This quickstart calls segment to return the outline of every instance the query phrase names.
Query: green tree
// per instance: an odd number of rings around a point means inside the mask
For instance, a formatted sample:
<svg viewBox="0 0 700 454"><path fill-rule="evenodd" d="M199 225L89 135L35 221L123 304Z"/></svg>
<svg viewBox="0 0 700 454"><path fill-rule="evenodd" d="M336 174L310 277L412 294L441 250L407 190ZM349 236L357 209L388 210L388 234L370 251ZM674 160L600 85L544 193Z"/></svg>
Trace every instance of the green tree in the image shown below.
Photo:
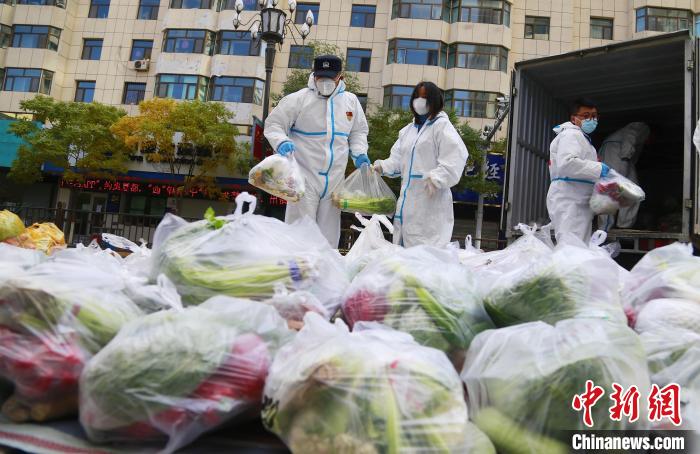
<svg viewBox="0 0 700 454"><path fill-rule="evenodd" d="M312 71L311 69L293 69L288 74L281 93L272 94L272 99L273 105L277 104L281 98L295 92L307 87L309 77ZM307 44L310 49L312 59L320 55L326 55L330 54L340 57L343 63L343 69L346 65L345 55L340 50L338 46L334 44L322 41L313 41ZM344 72L344 79L347 91L354 93L360 93L364 91L356 74L351 72Z"/></svg>
<svg viewBox="0 0 700 454"><path fill-rule="evenodd" d="M23 139L26 143L21 145L9 175L13 180L23 183L31 183L42 179L41 167L45 162L64 169L65 178L79 179L88 176L108 178L127 170L129 151L122 141L110 132L110 126L127 114L121 109L98 103L63 102L44 96L38 96L32 99L21 101L20 106L26 112L34 114L34 119L44 125L28 120L19 120L11 125L9 129L14 134Z"/></svg>
<svg viewBox="0 0 700 454"><path fill-rule="evenodd" d="M413 114L409 111L380 107L367 116L369 131L368 139L370 160L385 159L389 156L392 147L398 138L399 131L413 120ZM477 193L482 193L486 196L497 194L500 189L499 185L493 181L485 180L481 167L488 150L479 130L474 129L466 122L461 123L453 111L447 111L449 118L459 133L469 152L467 164L468 169L472 167L479 170L476 175L463 175L456 188L463 190L471 190ZM400 183L399 179L387 179L393 190L398 190Z"/></svg>
<svg viewBox="0 0 700 454"><path fill-rule="evenodd" d="M235 137L238 133L237 127L229 122L234 115L222 104L213 102L191 101L178 102L171 99L155 98L139 103L139 116L124 116L112 126L111 130L130 149L140 148L147 161L163 172L185 176L184 190L197 186L205 188L213 194L219 192L215 179L217 171L247 173L252 165L252 158L247 147L236 142Z"/></svg>

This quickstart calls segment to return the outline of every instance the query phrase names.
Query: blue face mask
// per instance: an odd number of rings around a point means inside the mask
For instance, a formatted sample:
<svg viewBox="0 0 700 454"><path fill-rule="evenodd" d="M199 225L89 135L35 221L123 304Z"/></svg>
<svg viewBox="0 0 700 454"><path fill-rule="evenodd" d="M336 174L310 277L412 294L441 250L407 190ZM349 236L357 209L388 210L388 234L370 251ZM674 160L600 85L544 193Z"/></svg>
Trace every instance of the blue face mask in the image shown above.
<svg viewBox="0 0 700 454"><path fill-rule="evenodd" d="M598 123L597 119L587 119L583 121L582 120L581 128L586 134L590 134L596 130Z"/></svg>

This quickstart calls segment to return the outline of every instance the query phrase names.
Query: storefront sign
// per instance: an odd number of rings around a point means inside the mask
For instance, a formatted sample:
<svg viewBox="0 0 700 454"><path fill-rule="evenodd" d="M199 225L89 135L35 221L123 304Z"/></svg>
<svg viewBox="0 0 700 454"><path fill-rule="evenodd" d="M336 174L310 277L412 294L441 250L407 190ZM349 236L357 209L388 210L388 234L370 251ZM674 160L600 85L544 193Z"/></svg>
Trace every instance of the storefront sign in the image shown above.
<svg viewBox="0 0 700 454"><path fill-rule="evenodd" d="M186 190L181 186L169 184L126 181L120 180L113 181L101 179L87 179L82 181L77 181L61 180L60 186L66 188L90 191L116 193L124 193L153 196L158 197L185 197L201 199L208 199L224 197L228 200L234 200L236 196L246 188L222 190L221 195L211 196L205 188L194 187Z"/></svg>
<svg viewBox="0 0 700 454"><path fill-rule="evenodd" d="M502 188L504 183L505 171L505 156L498 154L488 154L488 162L486 176L486 180L493 181L497 183ZM472 191L467 190L465 191L453 191L454 200L456 201L472 203L477 203L479 195ZM502 201L502 189L497 196L492 198L486 198L484 203L492 205L501 205ZM467 175L477 175L477 169L473 167L467 169Z"/></svg>

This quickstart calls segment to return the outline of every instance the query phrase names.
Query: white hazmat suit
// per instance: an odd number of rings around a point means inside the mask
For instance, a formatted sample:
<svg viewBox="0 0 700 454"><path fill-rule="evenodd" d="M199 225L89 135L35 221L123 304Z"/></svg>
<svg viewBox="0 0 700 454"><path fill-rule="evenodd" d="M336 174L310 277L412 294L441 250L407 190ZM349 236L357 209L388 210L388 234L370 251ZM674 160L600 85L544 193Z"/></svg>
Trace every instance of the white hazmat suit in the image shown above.
<svg viewBox="0 0 700 454"><path fill-rule="evenodd" d="M638 184L638 176L636 170L636 164L643 149L644 144L649 136L650 130L645 123L633 122L618 130L606 138L600 147L599 154L602 161L610 167L636 184ZM616 223L619 228L630 228L635 224L641 201L629 207L621 207L617 215L617 223L614 215L605 215L599 216L599 228L608 231Z"/></svg>
<svg viewBox="0 0 700 454"><path fill-rule="evenodd" d="M589 138L581 129L570 122L567 122L554 128L557 135L550 145L550 157L549 168L551 183L547 196L547 209L555 231L556 238L558 243L567 233L571 233L587 244L591 237L592 231L592 222L594 215L589 206L589 202L595 182L601 177L602 163L598 162L596 151Z"/></svg>
<svg viewBox="0 0 700 454"><path fill-rule="evenodd" d="M302 170L306 185L305 196L298 203L288 203L284 222L291 223L306 215L316 222L332 247L338 248L340 233L340 210L331 203L331 192L343 181L349 154L354 160L367 152L368 146L367 141L368 127L365 115L358 98L353 94L345 91L345 83L341 80L329 98L319 94L316 88L313 75L309 77L308 87L284 97L270 114L265 122L264 135L276 151L283 142L292 141L296 149L294 155Z"/></svg>
<svg viewBox="0 0 700 454"><path fill-rule="evenodd" d="M402 185L394 219L394 243L408 247L424 244L442 247L451 241L454 222L453 200L450 188L458 183L462 175L468 156L468 152L460 136L451 123L446 113L441 112L432 120L427 120L420 130L414 122L406 126L399 132L399 136L392 148L388 159L374 161L381 167L383 175L391 177L402 177ZM428 179L437 190L432 196L427 189Z"/></svg>

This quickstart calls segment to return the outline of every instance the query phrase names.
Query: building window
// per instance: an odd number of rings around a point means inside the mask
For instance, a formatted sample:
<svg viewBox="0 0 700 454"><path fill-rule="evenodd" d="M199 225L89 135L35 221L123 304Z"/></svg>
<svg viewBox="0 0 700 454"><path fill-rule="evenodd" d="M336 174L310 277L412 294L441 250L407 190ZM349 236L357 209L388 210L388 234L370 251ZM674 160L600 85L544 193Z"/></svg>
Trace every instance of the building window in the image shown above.
<svg viewBox="0 0 700 454"><path fill-rule="evenodd" d="M371 56L371 49L347 49L347 55L346 70L352 72L370 72Z"/></svg>
<svg viewBox="0 0 700 454"><path fill-rule="evenodd" d="M397 39L389 40L389 48L387 63L409 64L437 66L446 67L447 45L439 41Z"/></svg>
<svg viewBox="0 0 700 454"><path fill-rule="evenodd" d="M252 126L250 125L235 124L235 125L238 131L238 135L242 137L245 136L251 136L252 132Z"/></svg>
<svg viewBox="0 0 700 454"><path fill-rule="evenodd" d="M124 91L123 95L122 104L132 105L136 105L145 99L146 83L125 82Z"/></svg>
<svg viewBox="0 0 700 454"><path fill-rule="evenodd" d="M9 26L0 23L0 48L5 48L10 46L12 42L12 28Z"/></svg>
<svg viewBox="0 0 700 454"><path fill-rule="evenodd" d="M218 11L227 10L235 10L235 6L236 0L220 0L218 4ZM251 11L260 10L259 4L257 0L243 0L244 10Z"/></svg>
<svg viewBox="0 0 700 454"><path fill-rule="evenodd" d="M290 50L290 56L288 66L289 68L306 69L311 69L313 60L313 52L311 48L307 46L297 45L291 45Z"/></svg>
<svg viewBox="0 0 700 454"><path fill-rule="evenodd" d="M171 0L170 8L175 9L211 9L212 4L212 0Z"/></svg>
<svg viewBox="0 0 700 454"><path fill-rule="evenodd" d="M546 17L542 17L526 16L525 18L524 39L549 40L549 30L550 18Z"/></svg>
<svg viewBox="0 0 700 454"><path fill-rule="evenodd" d="M499 71L506 72L508 63L508 50L500 46L455 43L449 45L447 68L460 68Z"/></svg>
<svg viewBox="0 0 700 454"><path fill-rule="evenodd" d="M443 0L393 0L392 7L392 19L397 18L426 19L431 19L438 20L442 18L443 6Z"/></svg>
<svg viewBox="0 0 700 454"><path fill-rule="evenodd" d="M160 3L160 0L140 0L138 12L137 19L144 20L157 20Z"/></svg>
<svg viewBox="0 0 700 454"><path fill-rule="evenodd" d="M496 117L497 105L497 98L502 95L497 93L461 90L447 90L445 93L445 105L455 110L456 115L461 117L482 118L487 118L492 119Z"/></svg>
<svg viewBox="0 0 700 454"><path fill-rule="evenodd" d="M156 88L155 92L157 97L166 98L164 97L183 100L193 100L197 99L202 101L206 101L208 78L203 76L189 75L162 74L157 77Z"/></svg>
<svg viewBox="0 0 700 454"><path fill-rule="evenodd" d="M358 94L356 95L362 107L363 111L365 111L366 113L367 108L367 104L368 98L366 94Z"/></svg>
<svg viewBox="0 0 700 454"><path fill-rule="evenodd" d="M695 16L695 35L698 36L698 34L700 31L700 15L696 15L698 16Z"/></svg>
<svg viewBox="0 0 700 454"><path fill-rule="evenodd" d="M53 77L53 72L41 69L21 68L6 68L3 87L3 91L28 92L38 92L46 95L50 94L51 85Z"/></svg>
<svg viewBox="0 0 700 454"><path fill-rule="evenodd" d="M12 47L25 48L36 48L47 49L56 51L58 48L61 32L58 28L47 26L15 25L13 32Z"/></svg>
<svg viewBox="0 0 700 454"><path fill-rule="evenodd" d="M95 81L77 81L76 85L75 102L84 102L88 103L93 101L95 88Z"/></svg>
<svg viewBox="0 0 700 454"><path fill-rule="evenodd" d="M314 19L314 24L318 24L319 18L319 4L307 3L301 3L297 5L295 20L295 24L303 24L306 19L307 12L310 11L313 13Z"/></svg>
<svg viewBox="0 0 700 454"><path fill-rule="evenodd" d="M217 40L216 53L224 55L255 56L259 56L261 51L261 40L257 39L251 39L251 32L235 31L220 31L217 36Z"/></svg>
<svg viewBox="0 0 700 454"><path fill-rule="evenodd" d="M21 5L33 5L54 6L59 7L65 9L67 0L17 0L16 4Z"/></svg>
<svg viewBox="0 0 700 454"><path fill-rule="evenodd" d="M210 94L210 100L214 101L244 103L253 103L258 105L262 105L263 89L263 84L262 80L252 78L236 77L213 77L212 80Z"/></svg>
<svg viewBox="0 0 700 454"><path fill-rule="evenodd" d="M153 40L133 40L131 49L130 60L136 60L151 59L151 56L153 44Z"/></svg>
<svg viewBox="0 0 700 454"><path fill-rule="evenodd" d="M595 39L612 40L613 38L613 19L599 18L595 18L591 17L590 22L590 36Z"/></svg>
<svg viewBox="0 0 700 454"><path fill-rule="evenodd" d="M450 10L449 22L465 22L490 24L510 26L510 17L511 7L510 3L500 0L447 0Z"/></svg>
<svg viewBox="0 0 700 454"><path fill-rule="evenodd" d="M82 54L82 60L100 60L103 41L102 39L84 39Z"/></svg>
<svg viewBox="0 0 700 454"><path fill-rule="evenodd" d="M647 31L672 32L689 28L692 21L692 16L690 11L678 9L673 9L650 7L636 9L636 32Z"/></svg>
<svg viewBox="0 0 700 454"><path fill-rule="evenodd" d="M213 50L214 34L207 30L183 29L171 29L166 30L163 51L175 53L191 53L211 55Z"/></svg>
<svg viewBox="0 0 700 454"><path fill-rule="evenodd" d="M410 99L414 89L414 86L406 86L392 85L384 88L384 98L383 103L384 107L395 109L409 110Z"/></svg>
<svg viewBox="0 0 700 454"><path fill-rule="evenodd" d="M91 0L91 3L88 16L90 18L107 18L109 13L110 0Z"/></svg>
<svg viewBox="0 0 700 454"><path fill-rule="evenodd" d="M376 6L372 5L352 5L351 20L350 26L355 27L374 28L375 24Z"/></svg>

